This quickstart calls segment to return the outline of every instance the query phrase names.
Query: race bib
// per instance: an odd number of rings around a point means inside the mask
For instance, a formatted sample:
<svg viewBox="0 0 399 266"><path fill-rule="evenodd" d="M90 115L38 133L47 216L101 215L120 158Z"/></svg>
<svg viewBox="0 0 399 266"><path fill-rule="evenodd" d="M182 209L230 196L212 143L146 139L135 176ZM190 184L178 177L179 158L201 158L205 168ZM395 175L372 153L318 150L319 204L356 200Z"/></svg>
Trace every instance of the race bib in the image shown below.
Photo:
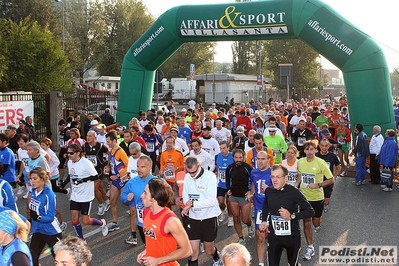
<svg viewBox="0 0 399 266"><path fill-rule="evenodd" d="M39 213L39 211L40 201L38 201L35 199L31 199L30 203L29 204L29 209L36 212L38 215Z"/></svg>
<svg viewBox="0 0 399 266"><path fill-rule="evenodd" d="M262 210L258 210L256 216L256 218L255 223L258 225L262 223Z"/></svg>
<svg viewBox="0 0 399 266"><path fill-rule="evenodd" d="M297 180L297 177L298 173L296 172L289 171L288 174L288 181L287 183L294 186Z"/></svg>
<svg viewBox="0 0 399 266"><path fill-rule="evenodd" d="M219 170L218 175L219 182L225 183L226 182L225 179L225 171L220 171Z"/></svg>
<svg viewBox="0 0 399 266"><path fill-rule="evenodd" d="M303 144L306 140L306 138L304 137L298 137L298 146L303 146Z"/></svg>
<svg viewBox="0 0 399 266"><path fill-rule="evenodd" d="M26 170L28 166L28 164L29 159L28 158L24 158L21 160L25 168Z"/></svg>
<svg viewBox="0 0 399 266"><path fill-rule="evenodd" d="M171 170L173 166L167 166L165 170L164 169L164 173L165 179L174 179L175 177L175 173Z"/></svg>
<svg viewBox="0 0 399 266"><path fill-rule="evenodd" d="M154 143L146 143L148 153L149 152L154 152L155 151L155 147Z"/></svg>
<svg viewBox="0 0 399 266"><path fill-rule="evenodd" d="M138 205L136 206L137 220L139 223L143 223L143 216L144 206L140 205Z"/></svg>
<svg viewBox="0 0 399 266"><path fill-rule="evenodd" d="M302 184L304 187L308 187L310 183L311 184L315 184L315 178L316 178L315 174L312 174L302 173L301 178L302 176Z"/></svg>
<svg viewBox="0 0 399 266"><path fill-rule="evenodd" d="M97 165L97 156L95 155L87 155L86 157L93 165L95 168Z"/></svg>
<svg viewBox="0 0 399 266"><path fill-rule="evenodd" d="M279 216L272 215L271 217L272 219L272 224L274 231L277 236L282 236L291 235L291 225L290 220L286 220Z"/></svg>
<svg viewBox="0 0 399 266"><path fill-rule="evenodd" d="M64 139L60 139L59 142L60 147L64 147L65 143Z"/></svg>
<svg viewBox="0 0 399 266"><path fill-rule="evenodd" d="M341 144L342 145L346 143L344 138L341 136L338 138L338 144Z"/></svg>

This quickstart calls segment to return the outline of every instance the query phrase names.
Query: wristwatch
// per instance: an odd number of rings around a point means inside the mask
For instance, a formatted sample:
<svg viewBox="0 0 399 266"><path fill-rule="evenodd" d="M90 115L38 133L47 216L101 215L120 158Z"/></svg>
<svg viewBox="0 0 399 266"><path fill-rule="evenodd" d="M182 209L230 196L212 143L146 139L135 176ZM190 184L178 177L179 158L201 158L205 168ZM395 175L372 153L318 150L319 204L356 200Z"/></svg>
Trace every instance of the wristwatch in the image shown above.
<svg viewBox="0 0 399 266"><path fill-rule="evenodd" d="M41 221L42 217L40 215L37 217L37 221Z"/></svg>
<svg viewBox="0 0 399 266"><path fill-rule="evenodd" d="M296 214L294 213L293 212L290 216L291 220L294 220L296 218Z"/></svg>
<svg viewBox="0 0 399 266"><path fill-rule="evenodd" d="M321 188L322 188L322 183L318 183L318 187Z"/></svg>

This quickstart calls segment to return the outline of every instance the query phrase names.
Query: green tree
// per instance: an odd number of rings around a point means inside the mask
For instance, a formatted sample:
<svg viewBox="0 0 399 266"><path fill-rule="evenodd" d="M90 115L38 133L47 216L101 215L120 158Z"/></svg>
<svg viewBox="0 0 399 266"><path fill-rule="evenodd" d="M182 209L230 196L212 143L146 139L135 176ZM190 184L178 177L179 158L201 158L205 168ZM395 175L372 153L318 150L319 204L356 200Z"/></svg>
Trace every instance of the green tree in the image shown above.
<svg viewBox="0 0 399 266"><path fill-rule="evenodd" d="M160 68L164 73L165 78L169 79L175 77L184 77L189 76L190 72L190 64L195 64L195 74L209 73L213 73L212 59L213 61L215 43L211 42L192 42L190 43L184 43Z"/></svg>
<svg viewBox="0 0 399 266"><path fill-rule="evenodd" d="M11 91L20 90L46 93L55 90L67 91L71 88L70 67L67 58L63 52L60 43L53 40L52 33L46 28L41 28L37 22L32 22L29 18L25 18L18 24L10 20L0 19L0 36L6 43L6 51L4 55L8 64L3 78L0 83L0 91Z"/></svg>
<svg viewBox="0 0 399 266"><path fill-rule="evenodd" d="M6 55L7 53L6 43L2 35L0 35L0 84L6 73L7 67L8 69L7 64L8 64ZM2 27L2 22L0 19L0 27Z"/></svg>
<svg viewBox="0 0 399 266"><path fill-rule="evenodd" d="M151 26L155 19L148 13L146 6L141 1L133 0L112 0L110 1L105 1L102 14L104 16L105 26L107 30L103 42L96 51L93 51L92 61L100 75L115 76L119 76L123 60L126 53L134 42Z"/></svg>
<svg viewBox="0 0 399 266"><path fill-rule="evenodd" d="M57 40L61 41L62 35L62 9L54 5L55 0L0 0L0 18L9 19L18 24L29 16L31 21L35 21L43 28L47 27L53 34Z"/></svg>
<svg viewBox="0 0 399 266"><path fill-rule="evenodd" d="M317 70L321 67L317 60L319 54L307 45L301 41L296 39L291 39L287 40L273 40L264 42L264 56L266 59L267 68L273 75L273 85L282 88L278 83L279 79L278 74L278 64L293 64L293 82L292 87L301 90L315 88L322 85L322 80L317 75Z"/></svg>

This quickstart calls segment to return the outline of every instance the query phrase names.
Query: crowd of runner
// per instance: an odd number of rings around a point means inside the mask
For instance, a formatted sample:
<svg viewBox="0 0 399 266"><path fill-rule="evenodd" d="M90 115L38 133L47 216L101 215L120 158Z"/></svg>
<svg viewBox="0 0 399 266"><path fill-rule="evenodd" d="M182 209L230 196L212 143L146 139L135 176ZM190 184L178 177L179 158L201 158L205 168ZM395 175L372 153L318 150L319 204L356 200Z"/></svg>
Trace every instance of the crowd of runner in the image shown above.
<svg viewBox="0 0 399 266"><path fill-rule="evenodd" d="M15 193L26 199L26 211L18 215L4 215L0 220L7 219L14 225L25 223L30 232L29 240L17 235L8 242L3 237L3 262L6 254L15 265L39 265L39 257L46 243L51 248L60 240L67 226L57 209L55 192L70 195L71 223L78 238L85 242L82 225L100 226L103 236L120 229L118 222L118 202L122 201L129 209L131 233L125 238L125 244L142 245L145 249L136 260L146 266L187 258L189 266L198 264L199 253L204 252L218 265L236 258L230 247L221 253L215 245L219 224L227 220L226 226L235 228L238 244L245 246L248 239L255 238L257 259L260 266L265 265L267 252L269 265L279 265L282 251L286 248L289 265L298 265L301 243L299 220L303 220L303 228L307 246L301 255L304 260L311 260L315 253L313 239L321 229L322 213L328 211L335 178L345 175L351 164L348 156L355 155L356 175L353 185L365 185L366 159L370 155L369 170L372 184L378 184L386 192L392 191L393 183L380 179L380 168L388 171L392 182L392 173L396 165L398 148L394 139L396 129L387 130L384 138L378 125L374 126L370 143L361 124L356 124L352 130L345 96L336 101L332 98L291 100L284 102L279 98L263 104L252 100L246 104L235 103L227 98L223 104L206 107L191 100L187 109L176 110L173 101L167 102L158 111L149 110L130 120L127 126L114 126L114 120L107 109L101 117L83 110L81 114L59 121L59 156L51 150L51 139L45 138L37 141L33 128L26 130L26 121L21 119L20 126L8 125L6 134L0 133L1 204L5 210L17 212ZM91 217L92 202L97 201L98 209L96 216L101 218L106 212L111 211L112 222ZM12 231L2 228L0 222L0 231L13 236ZM179 210L177 216L170 210L174 204ZM30 241L29 249L22 243ZM65 243L79 244L74 240ZM264 245L267 237L268 248ZM357 138L352 140L352 132ZM18 244L10 244L19 239ZM162 238L166 241L153 241Z"/></svg>

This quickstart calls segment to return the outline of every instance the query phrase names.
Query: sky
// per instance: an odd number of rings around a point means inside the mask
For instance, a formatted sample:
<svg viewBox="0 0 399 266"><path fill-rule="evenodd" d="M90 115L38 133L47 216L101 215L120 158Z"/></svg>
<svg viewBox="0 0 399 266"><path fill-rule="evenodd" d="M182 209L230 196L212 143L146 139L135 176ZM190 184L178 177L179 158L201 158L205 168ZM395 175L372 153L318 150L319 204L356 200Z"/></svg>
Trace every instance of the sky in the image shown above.
<svg viewBox="0 0 399 266"><path fill-rule="evenodd" d="M374 39L383 49L390 69L399 68L399 35L397 30L398 0L382 0L378 1L364 0L320 0L326 3L339 13L354 25ZM226 3L233 3L235 0L175 0L171 1L159 0L141 0L147 7L149 12L156 17L157 17L171 8L175 6L186 5ZM218 42L215 59L216 62L231 62L231 42ZM322 58L322 63L324 69L337 68L326 59Z"/></svg>

